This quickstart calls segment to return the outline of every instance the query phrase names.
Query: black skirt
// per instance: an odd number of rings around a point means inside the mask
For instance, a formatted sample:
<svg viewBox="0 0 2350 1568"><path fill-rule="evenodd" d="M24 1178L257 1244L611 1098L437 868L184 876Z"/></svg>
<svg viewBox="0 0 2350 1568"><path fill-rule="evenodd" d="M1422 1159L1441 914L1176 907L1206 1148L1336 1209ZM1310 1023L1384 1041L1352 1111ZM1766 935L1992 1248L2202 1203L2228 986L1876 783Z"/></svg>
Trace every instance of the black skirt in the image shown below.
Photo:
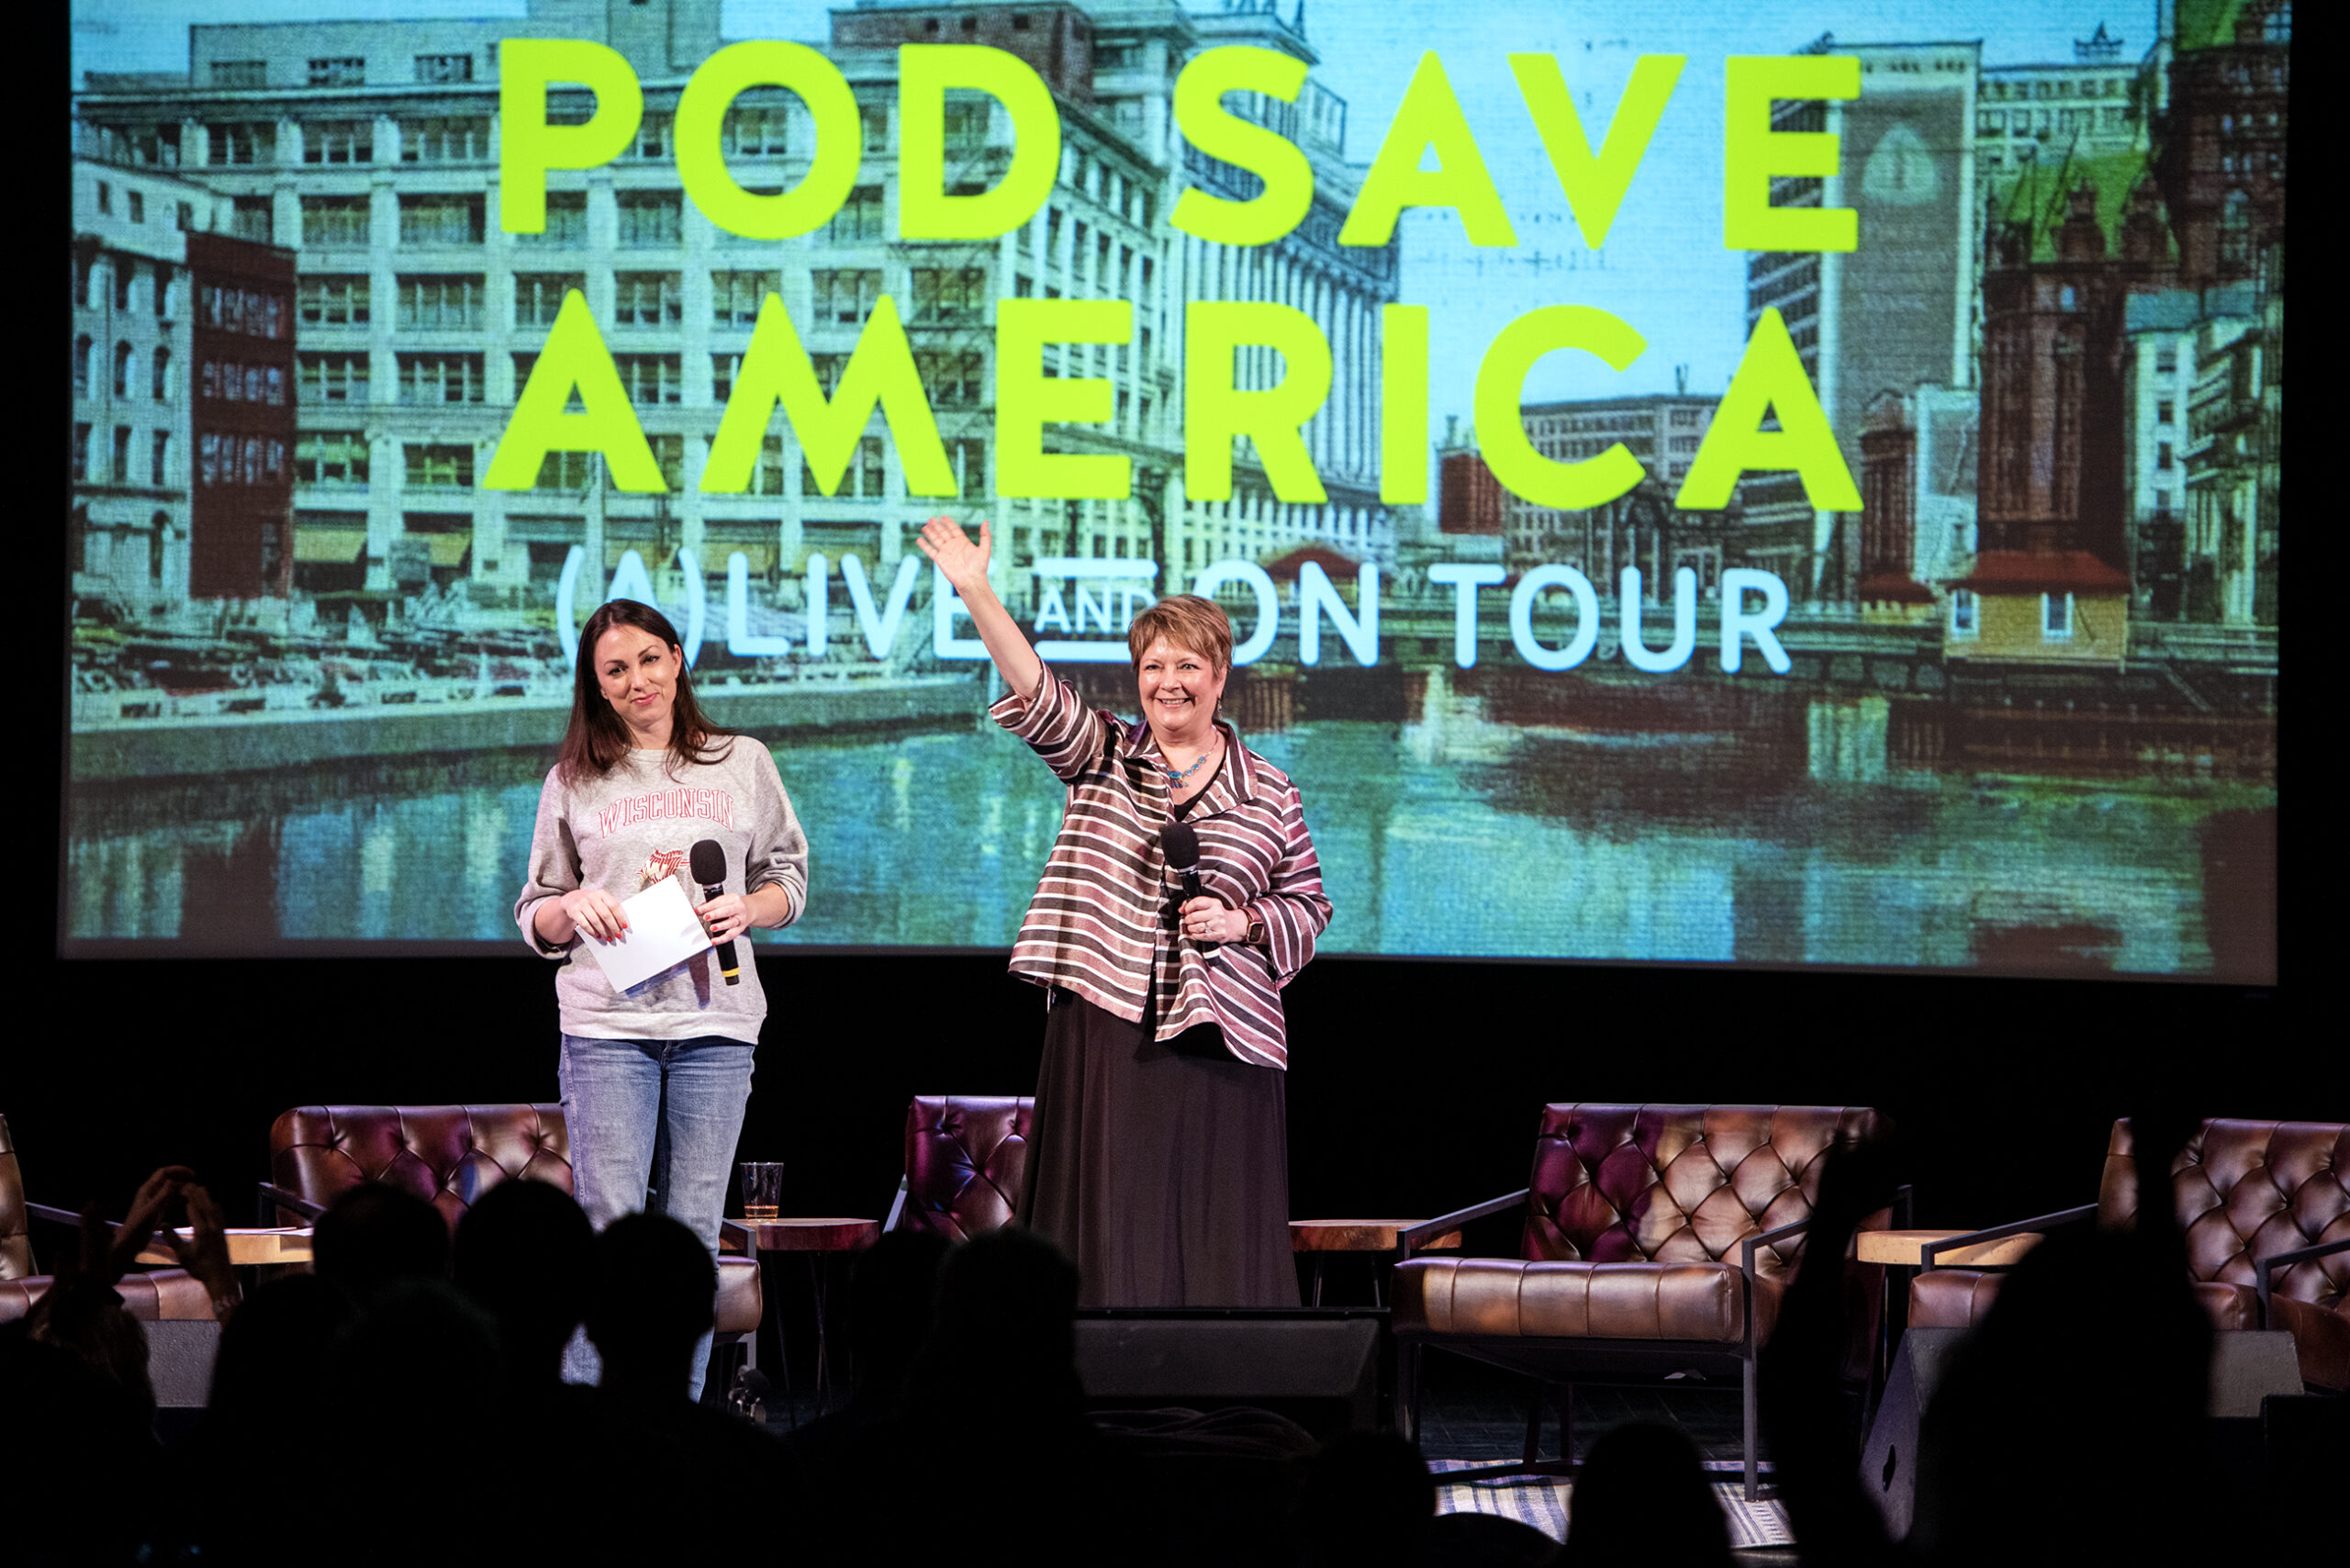
<svg viewBox="0 0 2350 1568"><path fill-rule="evenodd" d="M1032 1228L1061 1248L1080 1267L1081 1306L1297 1306L1298 1294L1289 1232L1284 1072L1233 1058L1212 1029L1194 1030L1172 1042L1154 1042L1141 1025L1125 1022L1069 991L1051 992L1022 1212Z"/></svg>

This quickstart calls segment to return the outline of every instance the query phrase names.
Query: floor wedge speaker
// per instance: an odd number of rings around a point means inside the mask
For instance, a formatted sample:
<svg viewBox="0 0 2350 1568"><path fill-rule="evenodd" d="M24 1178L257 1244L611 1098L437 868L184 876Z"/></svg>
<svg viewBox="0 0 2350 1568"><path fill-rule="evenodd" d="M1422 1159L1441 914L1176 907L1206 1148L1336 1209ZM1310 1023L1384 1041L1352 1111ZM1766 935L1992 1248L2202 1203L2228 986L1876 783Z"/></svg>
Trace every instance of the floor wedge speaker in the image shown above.
<svg viewBox="0 0 2350 1568"><path fill-rule="evenodd" d="M1864 1445L1862 1462L1862 1484L1878 1503L1893 1540L1906 1539L1914 1517L1916 1458L1920 1420L1948 1369L1949 1359L1967 1329L1919 1327L1906 1333ZM2228 1331L2214 1333L2206 1416L2228 1422L2259 1417L2267 1396L2300 1394L2301 1383L2291 1334L2281 1331Z"/></svg>
<svg viewBox="0 0 2350 1568"><path fill-rule="evenodd" d="M1097 1407L1186 1406L1203 1410L1241 1404L1275 1410L1320 1436L1345 1429L1371 1429L1378 1426L1386 1355L1384 1313L1372 1310L1172 1310L1165 1312L1113 1309L1080 1312L1077 1324L1077 1365L1090 1402Z"/></svg>
<svg viewBox="0 0 2350 1568"><path fill-rule="evenodd" d="M1878 1504L1892 1540L1906 1539L1914 1517L1916 1462L1922 1417L1967 1329L1912 1327L1904 1336L1863 1450L1861 1478L1864 1489Z"/></svg>

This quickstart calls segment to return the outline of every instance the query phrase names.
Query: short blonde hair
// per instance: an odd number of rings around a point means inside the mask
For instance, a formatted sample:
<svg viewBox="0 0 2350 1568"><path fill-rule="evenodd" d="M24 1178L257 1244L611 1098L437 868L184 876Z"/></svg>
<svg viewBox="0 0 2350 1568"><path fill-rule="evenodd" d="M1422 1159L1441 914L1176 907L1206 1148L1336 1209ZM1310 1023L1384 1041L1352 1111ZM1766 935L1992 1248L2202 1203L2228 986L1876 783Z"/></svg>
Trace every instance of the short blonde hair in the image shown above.
<svg viewBox="0 0 2350 1568"><path fill-rule="evenodd" d="M1230 666L1233 640L1230 622L1224 610L1210 599L1190 593L1163 598L1135 617L1128 631L1133 666L1137 672L1144 654L1161 635L1178 647L1209 657L1220 674Z"/></svg>

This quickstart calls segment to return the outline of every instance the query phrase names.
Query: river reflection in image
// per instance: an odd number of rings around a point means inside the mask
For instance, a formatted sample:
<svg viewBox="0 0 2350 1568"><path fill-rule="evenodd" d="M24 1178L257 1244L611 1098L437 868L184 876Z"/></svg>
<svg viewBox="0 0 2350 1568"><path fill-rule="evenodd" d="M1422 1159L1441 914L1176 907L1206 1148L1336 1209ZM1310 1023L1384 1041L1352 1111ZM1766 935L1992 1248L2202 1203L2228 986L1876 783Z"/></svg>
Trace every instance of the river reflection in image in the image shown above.
<svg viewBox="0 0 2350 1568"><path fill-rule="evenodd" d="M2214 829L2274 809L2274 788L2197 780L2092 782L1917 771L1840 783L1740 746L1734 736L1584 737L1498 726L1438 737L1421 725L1315 721L1250 742L1298 782L1336 911L1324 952L1933 967L2206 975L2215 969L2205 908ZM177 939L206 949L252 950L293 938L520 942L511 916L547 757L491 752L420 763L78 790L69 839L65 918L70 937ZM776 745L778 767L811 841L810 912L795 928L758 938L779 945L1008 946L1058 826L1063 789L1024 746L993 728Z"/></svg>

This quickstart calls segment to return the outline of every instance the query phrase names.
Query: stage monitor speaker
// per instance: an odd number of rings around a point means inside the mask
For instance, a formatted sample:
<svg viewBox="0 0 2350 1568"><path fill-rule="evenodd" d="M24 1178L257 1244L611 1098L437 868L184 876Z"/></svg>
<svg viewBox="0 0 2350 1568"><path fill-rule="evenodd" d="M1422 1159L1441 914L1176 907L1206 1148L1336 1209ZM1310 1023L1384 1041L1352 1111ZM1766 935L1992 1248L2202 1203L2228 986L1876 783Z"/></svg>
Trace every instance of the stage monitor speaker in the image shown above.
<svg viewBox="0 0 2350 1568"><path fill-rule="evenodd" d="M2291 1333L2282 1330L2219 1332L2214 1335L2207 1416L2232 1419L2258 1418L2262 1414L2262 1401L2269 1395L2298 1395L2303 1393L2297 1351Z"/></svg>
<svg viewBox="0 0 2350 1568"><path fill-rule="evenodd" d="M1922 1414L1936 1392L1952 1356L1967 1329L1915 1327L1907 1330L1884 1390L1863 1451L1861 1472L1863 1487L1877 1502L1892 1540L1906 1539L1914 1515L1916 1455Z"/></svg>
<svg viewBox="0 0 2350 1568"><path fill-rule="evenodd" d="M1965 1328L1919 1328L1907 1331L1863 1450L1862 1479L1870 1495L1876 1498L1892 1539L1906 1539L1914 1517L1916 1457L1920 1417L1931 1402ZM2232 1421L2259 1417L2266 1396L2299 1394L2302 1389L2293 1337L2285 1331L2226 1331L2214 1333L2206 1416Z"/></svg>
<svg viewBox="0 0 2350 1568"><path fill-rule="evenodd" d="M1113 1309L1081 1313L1076 1325L1078 1368L1090 1402L1096 1408L1171 1406L1208 1409L1238 1405L1271 1409L1321 1436L1346 1429L1374 1429L1380 1423L1386 1314L1373 1310L1172 1310L1162 1312Z"/></svg>
<svg viewBox="0 0 2350 1568"><path fill-rule="evenodd" d="M159 1408L201 1408L207 1405L220 1329L218 1322L208 1318L141 1323L149 1346L149 1373Z"/></svg>

